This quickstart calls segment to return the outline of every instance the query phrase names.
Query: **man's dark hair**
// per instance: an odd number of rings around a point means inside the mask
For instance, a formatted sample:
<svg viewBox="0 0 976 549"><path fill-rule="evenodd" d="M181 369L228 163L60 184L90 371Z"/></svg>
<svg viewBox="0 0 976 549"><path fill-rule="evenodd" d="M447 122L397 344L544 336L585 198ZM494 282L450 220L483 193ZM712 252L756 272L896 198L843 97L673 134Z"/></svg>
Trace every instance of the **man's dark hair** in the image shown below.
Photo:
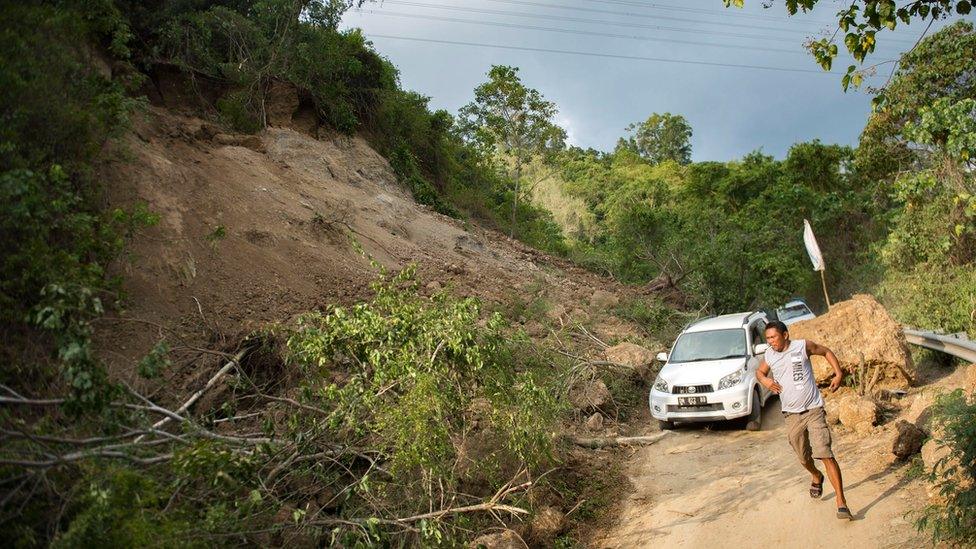
<svg viewBox="0 0 976 549"><path fill-rule="evenodd" d="M788 332L788 328L783 322L778 320L775 320L770 322L766 325L765 330L774 329L781 335Z"/></svg>

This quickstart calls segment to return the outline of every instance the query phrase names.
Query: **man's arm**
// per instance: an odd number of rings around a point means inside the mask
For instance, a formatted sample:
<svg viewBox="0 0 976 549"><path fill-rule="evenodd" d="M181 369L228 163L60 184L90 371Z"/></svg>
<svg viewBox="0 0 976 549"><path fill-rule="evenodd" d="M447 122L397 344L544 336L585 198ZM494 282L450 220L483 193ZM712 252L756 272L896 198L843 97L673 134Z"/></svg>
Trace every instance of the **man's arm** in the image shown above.
<svg viewBox="0 0 976 549"><path fill-rule="evenodd" d="M832 392L836 391L841 385L844 375L843 371L836 356L829 348L809 340L806 340L806 350L808 355L815 355L824 356L834 371L834 376L831 381L830 390Z"/></svg>
<svg viewBox="0 0 976 549"><path fill-rule="evenodd" d="M763 358L761 360L756 372L756 375L758 382L776 394L780 394L782 387L772 378L767 376L771 370Z"/></svg>

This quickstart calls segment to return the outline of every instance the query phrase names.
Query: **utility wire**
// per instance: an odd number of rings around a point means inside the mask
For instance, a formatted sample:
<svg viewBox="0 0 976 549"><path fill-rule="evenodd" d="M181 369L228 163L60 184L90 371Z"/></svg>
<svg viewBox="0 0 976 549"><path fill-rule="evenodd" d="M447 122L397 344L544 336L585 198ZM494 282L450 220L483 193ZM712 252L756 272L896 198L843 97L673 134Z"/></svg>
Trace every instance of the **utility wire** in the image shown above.
<svg viewBox="0 0 976 549"><path fill-rule="evenodd" d="M627 17L635 17L647 19L699 24L717 25L747 29L781 32L796 33L799 29L749 24L724 21L705 21L698 19L692 19L643 13L629 12L572 6L543 2L537 2L526 0L488 0L488 1L513 5L548 8L590 13L605 14ZM798 32L809 32L802 30Z"/></svg>
<svg viewBox="0 0 976 549"><path fill-rule="evenodd" d="M365 8L355 10L362 12L369 11L371 15L387 16L440 21L517 29L532 30L580 35L638 40L724 48L732 50L752 50L764 52L796 54L806 56L810 54L802 48L794 49L771 48L759 46L751 46L723 43L706 42L645 36L608 33L571 29L538 26L481 20L475 20L396 12L383 10L375 11Z"/></svg>
<svg viewBox="0 0 976 549"><path fill-rule="evenodd" d="M732 68L765 70L771 71L803 73L834 76L838 73L831 73L819 70L744 64L737 64L703 61L626 55L579 51L505 45L412 37L371 33L366 36L373 38L382 38L452 45L470 46L536 52L631 60L648 61L666 63L695 65Z"/></svg>
<svg viewBox="0 0 976 549"><path fill-rule="evenodd" d="M665 4L649 3L632 0L583 0L589 2L637 7L648 9L700 14L708 16L744 18L783 23L791 21L794 16L783 16L763 15L743 12L736 9L712 10ZM836 25L838 21L809 19L804 19L803 24L828 25Z"/></svg>
<svg viewBox="0 0 976 549"><path fill-rule="evenodd" d="M796 45L798 41L792 38L767 36L758 34L749 34L682 28L621 21L622 22L580 18L567 16L538 14L481 8L475 8L418 2L407 0L384 0L384 4L416 7L459 12L517 17L536 19L582 23L634 28L679 32L689 34L719 36L736 38L755 39L773 42L779 42ZM883 43L895 43L891 40L887 40Z"/></svg>
<svg viewBox="0 0 976 549"><path fill-rule="evenodd" d="M672 27L629 22L621 22L589 19L565 16L542 14L536 14L479 8L474 8L417 2L406 0L384 0L384 4L418 7L461 12L529 18L535 19L552 20L590 24L598 24L623 27L648 29L707 35L774 41L793 44L797 43L796 39L781 37L772 37L754 34L730 33L726 32Z"/></svg>

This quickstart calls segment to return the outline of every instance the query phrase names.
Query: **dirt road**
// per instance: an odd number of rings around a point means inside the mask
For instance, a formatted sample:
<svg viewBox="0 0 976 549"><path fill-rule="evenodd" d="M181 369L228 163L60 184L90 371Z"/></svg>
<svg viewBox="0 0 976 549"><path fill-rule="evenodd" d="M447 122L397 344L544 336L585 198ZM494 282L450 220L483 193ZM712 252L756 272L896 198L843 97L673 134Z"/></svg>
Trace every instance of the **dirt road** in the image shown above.
<svg viewBox="0 0 976 549"><path fill-rule="evenodd" d="M924 504L924 489L919 481L906 481L903 467L883 463L884 441L835 434L834 449L844 473L848 501L856 517L854 521L842 521L835 518L834 491L826 482L822 500L812 500L808 494L809 476L797 462L785 438L785 427L777 399L766 405L763 431L754 433L720 425L695 425L681 427L655 445L640 450L629 462L627 472L634 487L614 526L594 540L595 546L608 548L639 547L810 547L893 548L925 546L927 539L917 534L905 513Z"/></svg>

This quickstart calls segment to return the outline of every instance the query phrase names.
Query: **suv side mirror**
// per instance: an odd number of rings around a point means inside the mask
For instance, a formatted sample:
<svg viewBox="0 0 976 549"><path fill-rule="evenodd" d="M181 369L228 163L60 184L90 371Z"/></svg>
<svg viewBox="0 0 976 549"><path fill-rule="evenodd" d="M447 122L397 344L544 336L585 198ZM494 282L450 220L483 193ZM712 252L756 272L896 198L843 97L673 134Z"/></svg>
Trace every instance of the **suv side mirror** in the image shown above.
<svg viewBox="0 0 976 549"><path fill-rule="evenodd" d="M656 355L657 360L663 363L667 362L668 358L668 354L664 352L661 352Z"/></svg>
<svg viewBox="0 0 976 549"><path fill-rule="evenodd" d="M754 355L756 355L763 354L769 347L769 345L765 343L759 343L761 344L757 344L753 347Z"/></svg>

